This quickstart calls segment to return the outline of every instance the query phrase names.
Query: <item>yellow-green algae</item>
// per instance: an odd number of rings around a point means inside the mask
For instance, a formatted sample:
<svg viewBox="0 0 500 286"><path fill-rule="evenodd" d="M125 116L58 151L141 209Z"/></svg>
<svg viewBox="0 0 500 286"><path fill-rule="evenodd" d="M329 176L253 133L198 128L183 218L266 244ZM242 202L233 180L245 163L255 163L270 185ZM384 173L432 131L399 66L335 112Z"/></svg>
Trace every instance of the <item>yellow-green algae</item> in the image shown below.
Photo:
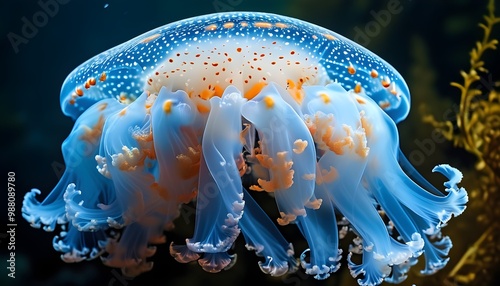
<svg viewBox="0 0 500 286"><path fill-rule="evenodd" d="M470 53L470 67L468 71L461 71L462 81L450 83L460 91L460 100L458 112L454 121L437 121L433 115L427 115L423 117L424 122L431 124L448 140L453 142L456 147L462 148L475 156L474 176L477 180L470 190L470 209L476 216L478 225L477 229L482 231L477 231L475 227L470 227L478 233L476 241L464 252L462 257L449 273L445 281L446 285L490 285L493 281L500 264L500 246L498 242L500 237L500 146L500 83L495 80L495 76L487 70L487 64L483 58L486 51L497 49L498 41L492 37L492 31L495 25L500 23L500 17L495 16L495 0L490 0L488 6L488 12L484 17L484 22L479 24L484 33L482 40L476 42Z"/></svg>

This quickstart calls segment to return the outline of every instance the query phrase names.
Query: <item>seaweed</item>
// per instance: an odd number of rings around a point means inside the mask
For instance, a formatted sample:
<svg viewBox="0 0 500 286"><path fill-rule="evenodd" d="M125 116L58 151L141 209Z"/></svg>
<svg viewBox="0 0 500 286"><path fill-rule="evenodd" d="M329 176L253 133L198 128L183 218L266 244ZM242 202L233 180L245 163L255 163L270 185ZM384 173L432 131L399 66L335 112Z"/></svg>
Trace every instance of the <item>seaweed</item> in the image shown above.
<svg viewBox="0 0 500 286"><path fill-rule="evenodd" d="M497 50L498 40L492 37L493 27L500 22L500 17L495 15L495 5L494 0L489 0L487 7L487 13L484 17L484 22L478 24L484 34L482 40L476 42L470 53L470 67L468 71L460 71L463 82L454 82L450 83L460 91L460 98L459 109L454 120L442 121L436 120L434 116L429 114L423 117L423 121L430 124L457 147L462 148L475 156L476 161L474 171L477 181L470 194L471 206L477 214L477 220L485 229L463 255L461 259L450 272L447 279L447 285L485 285L493 280L500 263L500 247L498 243L500 236L500 207L500 153L500 82L494 81L495 77L486 67L484 55L488 50Z"/></svg>

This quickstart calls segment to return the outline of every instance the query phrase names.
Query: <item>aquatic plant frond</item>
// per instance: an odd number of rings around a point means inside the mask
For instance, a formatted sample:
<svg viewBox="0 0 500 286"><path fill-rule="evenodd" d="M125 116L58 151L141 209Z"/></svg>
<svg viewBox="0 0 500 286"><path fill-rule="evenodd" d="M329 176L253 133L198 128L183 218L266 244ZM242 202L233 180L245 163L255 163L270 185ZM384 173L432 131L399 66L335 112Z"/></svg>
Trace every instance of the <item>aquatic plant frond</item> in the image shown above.
<svg viewBox="0 0 500 286"><path fill-rule="evenodd" d="M470 65L469 70L460 72L463 81L450 83L460 91L460 100L459 109L455 121L438 121L431 115L425 115L422 120L432 125L456 146L464 149L475 156L477 160L475 166L476 186L470 194L471 200L470 208L475 209L478 214L475 219L485 227L484 232L479 236L474 244L465 252L460 260L449 274L447 282L454 285L486 285L498 269L500 248L498 244L498 220L500 213L498 206L500 202L500 101L499 82L493 80L492 74L488 71L483 57L486 51L497 49L498 43L497 39L492 38L493 27L500 22L500 17L495 16L495 0L488 0L487 13L484 17L484 22L479 24L484 34L481 41L477 41L469 53L470 59Z"/></svg>
<svg viewBox="0 0 500 286"><path fill-rule="evenodd" d="M489 121L485 119L490 116L496 116L497 110L495 106L494 99L498 94L491 90L489 96L485 96L483 90L484 86L479 82L482 78L481 75L489 72L482 57L487 50L496 50L498 45L498 40L491 37L491 33L495 24L500 23L500 17L495 16L495 10L494 1L489 1L488 8L488 14L484 16L484 23L478 24L484 33L482 40L476 42L470 53L470 67L468 71L460 71L463 82L451 82L451 86L458 88L460 92L460 98L459 111L456 117L456 122L446 121L442 122L438 121L431 115L424 115L423 121L429 123L443 134L446 139L453 142L455 146L462 147L469 152L473 154L478 158L478 162L477 166L483 166L485 142L482 132L487 129L491 129L487 126L483 126Z"/></svg>

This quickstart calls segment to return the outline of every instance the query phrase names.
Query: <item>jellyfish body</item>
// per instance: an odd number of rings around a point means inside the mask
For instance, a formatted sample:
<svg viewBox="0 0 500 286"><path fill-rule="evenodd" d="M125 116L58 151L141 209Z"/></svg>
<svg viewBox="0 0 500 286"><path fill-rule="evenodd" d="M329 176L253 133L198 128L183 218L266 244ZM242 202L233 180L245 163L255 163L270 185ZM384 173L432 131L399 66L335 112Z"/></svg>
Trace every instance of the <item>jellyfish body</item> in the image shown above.
<svg viewBox="0 0 500 286"><path fill-rule="evenodd" d="M59 183L42 203L35 199L38 189L25 194L23 216L34 226L50 231L62 224L63 233L54 240L54 246L66 261L79 261L100 256L104 263L132 276L151 269L154 265L147 259L156 252L155 244L166 242L165 231L173 231L183 203L196 203L195 233L182 244L170 244L170 254L179 262L197 261L205 271L218 272L235 264L235 255L229 251L239 235L243 234L248 248L265 259L258 264L263 272L276 276L295 271L299 262L308 274L323 280L340 267L339 229L352 231L356 236L349 250L348 267L361 285L376 285L384 281L401 282L420 254L426 255L426 267L423 273L429 274L445 266L451 241L441 234L441 229L452 216L462 214L467 201L467 192L458 186L462 173L446 164L433 169L448 178L444 191L437 190L421 176L412 174L413 182L406 173L414 170L399 149L396 123L404 119L409 111L409 90L400 74L386 62L366 49L331 31L299 20L271 14L237 12L196 17L160 27L88 60L68 76L61 89L61 106L64 113L77 121L63 147L66 170ZM274 223L252 197L251 191L273 193L279 213L277 225L296 224L310 247L296 261L293 246L285 240ZM360 264L350 259L357 254L363 255Z"/></svg>

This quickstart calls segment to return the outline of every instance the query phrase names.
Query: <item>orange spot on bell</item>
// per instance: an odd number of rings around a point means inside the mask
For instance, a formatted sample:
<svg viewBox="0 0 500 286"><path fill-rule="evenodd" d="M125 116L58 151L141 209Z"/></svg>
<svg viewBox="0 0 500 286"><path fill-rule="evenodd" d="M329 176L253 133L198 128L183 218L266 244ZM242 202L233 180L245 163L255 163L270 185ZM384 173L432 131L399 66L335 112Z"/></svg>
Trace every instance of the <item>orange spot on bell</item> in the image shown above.
<svg viewBox="0 0 500 286"><path fill-rule="evenodd" d="M323 34L323 35L326 39L334 41L332 40L336 40L336 37L332 36L334 35L327 34Z"/></svg>
<svg viewBox="0 0 500 286"><path fill-rule="evenodd" d="M217 25L216 24L212 24L205 27L206 32L207 31L213 31L217 29Z"/></svg>
<svg viewBox="0 0 500 286"><path fill-rule="evenodd" d="M387 77L386 77L382 79L381 82L381 83L384 88L388 88L389 87L391 83L389 78Z"/></svg>
<svg viewBox="0 0 500 286"><path fill-rule="evenodd" d="M208 106L201 104L197 104L197 106L196 106L198 111L201 113L206 113L210 111L210 108Z"/></svg>
<svg viewBox="0 0 500 286"><path fill-rule="evenodd" d="M379 102L379 106L383 109L385 109L389 107L390 107L390 103L387 101L382 101L384 102Z"/></svg>
<svg viewBox="0 0 500 286"><path fill-rule="evenodd" d="M260 28L272 28L272 24L268 22L256 22L254 25L255 27Z"/></svg>
<svg viewBox="0 0 500 286"><path fill-rule="evenodd" d="M161 34L156 34L152 35L143 39L141 42L142 43L147 43L154 40L155 39L161 36Z"/></svg>
<svg viewBox="0 0 500 286"><path fill-rule="evenodd" d="M365 104L366 102L364 99L359 96L356 96L356 101L360 104Z"/></svg>
<svg viewBox="0 0 500 286"><path fill-rule="evenodd" d="M263 101L268 109L271 109L274 105L274 101L272 97L268 96L267 96L265 97L264 97Z"/></svg>
<svg viewBox="0 0 500 286"><path fill-rule="evenodd" d="M249 100L253 99L267 84L266 82L259 82L255 84L249 89L245 92L244 97Z"/></svg>
<svg viewBox="0 0 500 286"><path fill-rule="evenodd" d="M391 93L392 94L396 96L398 95L397 91L396 86L393 82L392 85L390 86L392 86L390 91Z"/></svg>
<svg viewBox="0 0 500 286"><path fill-rule="evenodd" d="M214 95L214 91L211 89L205 89L203 90L202 90L200 94L200 98L205 99L203 100L207 100L209 99Z"/></svg>
<svg viewBox="0 0 500 286"><path fill-rule="evenodd" d="M88 83L92 86L94 86L96 83L96 79L94 78L89 78Z"/></svg>
<svg viewBox="0 0 500 286"><path fill-rule="evenodd" d="M215 85L213 91L214 89L214 93L213 96L215 96L222 97L224 90L220 85Z"/></svg>
<svg viewBox="0 0 500 286"><path fill-rule="evenodd" d="M320 93L319 95L325 104L329 103L330 101L330 97L325 93Z"/></svg>
<svg viewBox="0 0 500 286"><path fill-rule="evenodd" d="M378 76L378 72L374 69L372 69L370 73L370 76L373 78L377 78Z"/></svg>
<svg viewBox="0 0 500 286"><path fill-rule="evenodd" d="M168 114L169 113L172 111L172 104L173 104L172 100L165 100L163 104L163 108L164 112Z"/></svg>
<svg viewBox="0 0 500 286"><path fill-rule="evenodd" d="M81 88L77 88L76 87L75 92L78 96L83 96L83 94L84 94L82 89Z"/></svg>
<svg viewBox="0 0 500 286"><path fill-rule="evenodd" d="M288 25L283 23L275 23L275 26L278 28L283 28L281 29L285 28L288 28Z"/></svg>
<svg viewBox="0 0 500 286"><path fill-rule="evenodd" d="M350 65L348 67L348 73L352 75L354 75L356 72L356 70L352 64L351 62Z"/></svg>
<svg viewBox="0 0 500 286"><path fill-rule="evenodd" d="M355 93L360 93L362 89L361 84L358 82L355 87L354 90Z"/></svg>
<svg viewBox="0 0 500 286"><path fill-rule="evenodd" d="M224 23L223 26L224 28L229 29L234 27L234 23L232 22L226 22L228 23Z"/></svg>
<svg viewBox="0 0 500 286"><path fill-rule="evenodd" d="M104 71L100 76L99 79L101 82L105 81L107 79L107 75Z"/></svg>

